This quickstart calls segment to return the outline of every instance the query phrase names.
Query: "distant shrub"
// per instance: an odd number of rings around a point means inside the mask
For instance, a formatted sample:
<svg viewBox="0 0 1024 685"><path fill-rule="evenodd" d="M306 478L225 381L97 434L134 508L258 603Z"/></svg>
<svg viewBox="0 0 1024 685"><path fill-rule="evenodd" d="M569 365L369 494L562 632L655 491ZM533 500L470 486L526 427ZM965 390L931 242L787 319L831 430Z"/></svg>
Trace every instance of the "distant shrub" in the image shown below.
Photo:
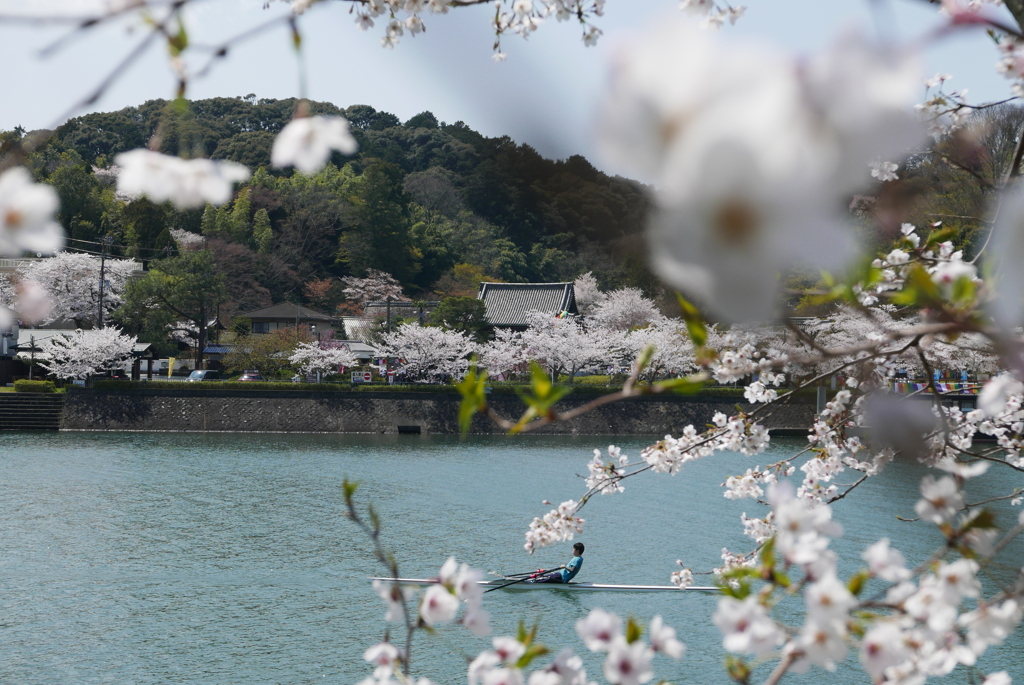
<svg viewBox="0 0 1024 685"><path fill-rule="evenodd" d="M29 380L23 379L14 381L14 392L37 393L56 393L56 388L54 382L46 380Z"/></svg>
<svg viewBox="0 0 1024 685"><path fill-rule="evenodd" d="M91 387L99 389L122 390L166 389L188 391L233 390L309 391L348 391L352 387L347 383L294 383L289 381L275 382L271 381L263 382L213 381L192 382L158 381L137 382L113 380L98 380L91 383Z"/></svg>

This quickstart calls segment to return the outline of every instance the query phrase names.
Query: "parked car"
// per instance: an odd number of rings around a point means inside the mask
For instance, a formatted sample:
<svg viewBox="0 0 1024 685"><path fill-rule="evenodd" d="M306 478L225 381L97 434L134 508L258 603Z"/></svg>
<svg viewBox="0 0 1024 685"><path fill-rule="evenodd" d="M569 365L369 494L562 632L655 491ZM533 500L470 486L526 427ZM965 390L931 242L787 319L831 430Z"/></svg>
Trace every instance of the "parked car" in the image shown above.
<svg viewBox="0 0 1024 685"><path fill-rule="evenodd" d="M187 378L187 382L215 381L221 379L220 372L217 370L193 370Z"/></svg>
<svg viewBox="0 0 1024 685"><path fill-rule="evenodd" d="M109 372L109 379L124 380L131 380L130 374L124 370L120 369L116 369Z"/></svg>
<svg viewBox="0 0 1024 685"><path fill-rule="evenodd" d="M266 382L267 380L259 371L245 371L237 380L240 382Z"/></svg>

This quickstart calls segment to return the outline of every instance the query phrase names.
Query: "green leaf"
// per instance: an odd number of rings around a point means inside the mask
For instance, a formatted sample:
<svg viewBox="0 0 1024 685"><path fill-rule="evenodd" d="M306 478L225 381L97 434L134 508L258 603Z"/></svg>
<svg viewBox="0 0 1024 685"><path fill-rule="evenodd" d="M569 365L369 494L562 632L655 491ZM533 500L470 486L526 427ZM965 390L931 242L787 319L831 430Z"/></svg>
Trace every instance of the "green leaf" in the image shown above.
<svg viewBox="0 0 1024 685"><path fill-rule="evenodd" d="M676 297L682 312L682 318L686 324L688 333L695 347L703 347L707 341L707 331L706 326L700 313L696 307L677 292Z"/></svg>
<svg viewBox="0 0 1024 685"><path fill-rule="evenodd" d="M179 16L178 29L175 34L168 36L168 48L172 57L178 57L187 48L189 43L187 32Z"/></svg>
<svg viewBox="0 0 1024 685"><path fill-rule="evenodd" d="M537 417L550 415L552 406L572 390L567 387L554 385L542 367L534 361L531 361L531 385L532 393L516 387L516 393L527 406L527 410L509 432L513 434L517 433L532 420Z"/></svg>
<svg viewBox="0 0 1024 685"><path fill-rule="evenodd" d="M973 515L964 525L961 529L961 534L965 533L973 529L980 529L984 530L997 529L994 515L989 509L982 509Z"/></svg>
<svg viewBox="0 0 1024 685"><path fill-rule="evenodd" d="M866 570L862 570L849 579L848 588L853 595L858 596L863 590L867 581L870 577L870 572Z"/></svg>
<svg viewBox="0 0 1024 685"><path fill-rule="evenodd" d="M625 636L628 644L631 644L637 641L643 636L643 627L636 623L632 617L628 618Z"/></svg>
<svg viewBox="0 0 1024 685"><path fill-rule="evenodd" d="M358 487L358 482L351 482L346 477L343 481L343 491L346 502L350 504L355 493Z"/></svg>
<svg viewBox="0 0 1024 685"><path fill-rule="evenodd" d="M653 384L653 387L666 390L671 390L678 393L687 394L694 394L700 392L705 386L707 379L706 374L697 374L689 377L668 379L662 381L658 381Z"/></svg>
<svg viewBox="0 0 1024 685"><path fill-rule="evenodd" d="M730 677L737 682L743 684L748 683L751 675L750 667L741 659L728 654L725 658L725 668Z"/></svg>
<svg viewBox="0 0 1024 685"><path fill-rule="evenodd" d="M524 622L520 621L517 628L516 638L519 642L524 644L528 644L528 634Z"/></svg>
<svg viewBox="0 0 1024 685"><path fill-rule="evenodd" d="M524 653L516 663L516 667L521 669L527 667L535 658L547 654L550 650L542 645L538 644L530 644Z"/></svg>
<svg viewBox="0 0 1024 685"><path fill-rule="evenodd" d="M648 345L642 350L635 363L636 368L638 369L637 373L638 373L647 367L650 363L656 349L654 345Z"/></svg>
<svg viewBox="0 0 1024 685"><path fill-rule="evenodd" d="M933 246L951 239L955 238L957 234L956 228L952 227L944 227L930 233L925 242L925 247Z"/></svg>
<svg viewBox="0 0 1024 685"><path fill-rule="evenodd" d="M767 540L761 548L760 557L762 566L767 569L774 569L776 559L774 553L775 537L773 536Z"/></svg>
<svg viewBox="0 0 1024 685"><path fill-rule="evenodd" d="M721 583L720 586L724 594L725 594L741 601L751 594L751 588L750 583L745 580L742 580L735 586L730 583Z"/></svg>
<svg viewBox="0 0 1024 685"><path fill-rule="evenodd" d="M891 297L893 303L906 306L923 306L941 301L939 290L923 266L914 263L907 269L904 288Z"/></svg>
<svg viewBox="0 0 1024 685"><path fill-rule="evenodd" d="M954 282L952 294L952 302L960 304L968 304L974 302L976 293L976 284L972 279L966 276L961 276Z"/></svg>
<svg viewBox="0 0 1024 685"><path fill-rule="evenodd" d="M461 435L466 435L471 427L473 415L487 410L486 386L487 378L487 371L478 372L477 361L475 355L471 360L469 369L462 381L454 384L462 396L459 412L459 423Z"/></svg>
<svg viewBox="0 0 1024 685"><path fill-rule="evenodd" d="M523 642L524 645L529 646L534 643L537 633L539 629L539 624L535 623L529 630L526 634L526 638Z"/></svg>

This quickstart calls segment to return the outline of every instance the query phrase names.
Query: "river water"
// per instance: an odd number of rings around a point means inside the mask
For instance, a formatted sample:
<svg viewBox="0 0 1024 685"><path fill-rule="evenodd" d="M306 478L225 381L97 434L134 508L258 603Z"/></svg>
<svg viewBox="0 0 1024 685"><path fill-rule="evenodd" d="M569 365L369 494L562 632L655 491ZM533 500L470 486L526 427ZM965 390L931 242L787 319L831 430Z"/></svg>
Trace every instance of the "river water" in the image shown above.
<svg viewBox="0 0 1024 685"><path fill-rule="evenodd" d="M384 635L383 606L365 579L378 573L368 540L344 517L340 486L344 477L361 482L358 500L373 503L382 516L384 544L399 558L403 576L433 576L448 555L489 571L516 572L562 564L571 556L569 543L527 556L522 548L524 529L553 502L579 497L591 450L608 446L608 438L535 437L476 437L469 439L417 436L75 433L71 434L5 434L0 439L0 683L357 683L371 673L361 653ZM738 516L765 514L756 502L724 500L719 485L728 476L788 454L801 441L773 440L770 452L755 459L727 454L690 464L675 476L647 474L627 483L624 494L597 498L585 509L587 553L579 581L665 584L679 557L695 570L717 566L722 548L749 550ZM495 592L485 596L496 634L513 634L519 621L539 624L539 641L554 647L571 646L585 657L589 677L600 681L600 660L587 652L574 633L574 622L597 606L646 622L656 613L677 628L688 649L682 661L656 660L656 674L678 684L725 683L720 635L711 622L716 598L701 594L584 594ZM834 508L845 535L833 543L844 578L858 567L860 549L887 534L913 565L928 557L941 540L931 525L897 522L896 516L912 517L921 467L896 463ZM443 685L465 683L465 661L490 645L459 626L449 626L418 638L413 649L414 672ZM1024 641L1019 630L1005 645L989 650L980 665L1024 680ZM834 674L817 671L785 678L790 683L867 683L864 673L847 663ZM991 473L970 485L975 502L1022 484L1016 474ZM983 581L988 593L1024 562L1024 547L1017 542L1005 552L1010 565ZM630 437L615 441L634 457L648 440ZM994 505L1004 526L1017 515L1002 501ZM761 666L755 675L762 680L770 667ZM967 682L962 671L948 682Z"/></svg>

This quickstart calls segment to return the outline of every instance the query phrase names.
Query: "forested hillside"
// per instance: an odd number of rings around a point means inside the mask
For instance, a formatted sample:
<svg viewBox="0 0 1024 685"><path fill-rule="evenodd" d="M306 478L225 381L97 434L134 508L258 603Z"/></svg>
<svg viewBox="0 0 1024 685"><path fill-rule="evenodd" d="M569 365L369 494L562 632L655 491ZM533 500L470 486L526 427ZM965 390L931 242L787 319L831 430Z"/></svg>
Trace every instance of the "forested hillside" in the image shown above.
<svg viewBox="0 0 1024 685"><path fill-rule="evenodd" d="M295 113L296 100L260 100L251 96L178 103L155 101L113 112L89 114L66 122L29 161L38 178L55 186L61 198L61 217L72 249L97 252L102 238L110 240L113 254L152 259L174 250L170 229L183 229L205 236L230 293L227 315L289 298L330 310L342 302L337 276L362 276L369 267L394 273L410 295L426 297L474 293L479 279L511 281L566 280L592 270L605 288L635 285L651 291L655 286L643 263L641 229L647 204L640 183L605 175L580 156L554 162L508 138L486 138L461 122L445 124L426 111L403 123L395 116L361 104L342 109L328 103L309 103L313 114L343 114L350 122L361 149L351 158L335 153L332 163L314 177L269 167L273 138ZM163 153L228 159L248 165L255 173L228 205L188 211L115 195L113 160L118 153L150 144L154 139ZM0 134L7 143L22 136L21 130Z"/></svg>

